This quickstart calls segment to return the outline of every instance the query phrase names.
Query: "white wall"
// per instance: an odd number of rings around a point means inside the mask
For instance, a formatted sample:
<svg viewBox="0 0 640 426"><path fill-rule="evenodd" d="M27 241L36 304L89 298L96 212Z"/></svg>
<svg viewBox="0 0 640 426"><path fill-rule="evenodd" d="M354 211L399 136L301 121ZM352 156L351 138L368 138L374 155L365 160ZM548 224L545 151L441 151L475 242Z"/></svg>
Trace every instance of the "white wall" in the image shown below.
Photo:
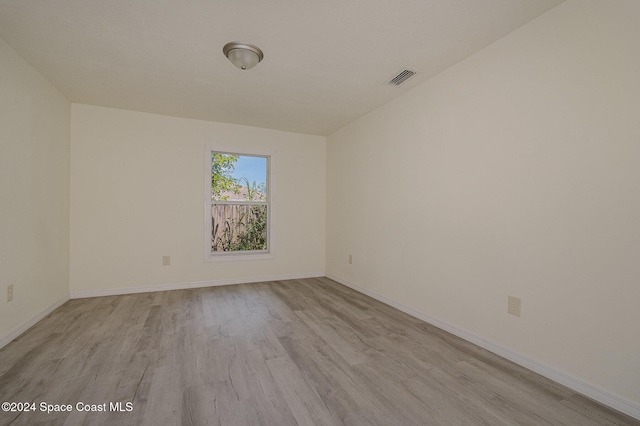
<svg viewBox="0 0 640 426"><path fill-rule="evenodd" d="M49 308L68 297L69 251L69 159L70 137L70 102L0 39L0 344L16 336L17 330ZM7 288L10 284L14 286L14 300L7 303Z"/></svg>
<svg viewBox="0 0 640 426"><path fill-rule="evenodd" d="M170 117L73 103L71 141L71 271L70 286L72 295L88 295L135 288L189 283L242 281L283 276L323 275L325 262L325 138L250 127ZM258 149L274 152L276 157L274 233L276 250L275 259L208 263L204 263L204 146L210 143L241 149ZM162 255L171 255L171 266L162 267Z"/></svg>
<svg viewBox="0 0 640 426"><path fill-rule="evenodd" d="M640 405L640 196L640 1L570 0L399 98L329 136L327 151L327 273L438 319L614 395ZM506 314L508 294L522 298L522 318ZM348 265L348 254L353 254L353 265Z"/></svg>

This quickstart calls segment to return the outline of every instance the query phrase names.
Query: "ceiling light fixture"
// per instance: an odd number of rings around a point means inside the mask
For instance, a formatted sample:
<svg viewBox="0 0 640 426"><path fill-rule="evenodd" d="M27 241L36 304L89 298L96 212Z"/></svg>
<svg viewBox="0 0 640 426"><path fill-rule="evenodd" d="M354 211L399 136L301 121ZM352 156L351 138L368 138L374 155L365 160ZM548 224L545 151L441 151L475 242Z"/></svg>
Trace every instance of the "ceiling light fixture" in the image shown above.
<svg viewBox="0 0 640 426"><path fill-rule="evenodd" d="M259 47L250 44L241 42L229 42L223 48L223 53L235 66L243 70L247 70L252 68L260 62L265 56Z"/></svg>

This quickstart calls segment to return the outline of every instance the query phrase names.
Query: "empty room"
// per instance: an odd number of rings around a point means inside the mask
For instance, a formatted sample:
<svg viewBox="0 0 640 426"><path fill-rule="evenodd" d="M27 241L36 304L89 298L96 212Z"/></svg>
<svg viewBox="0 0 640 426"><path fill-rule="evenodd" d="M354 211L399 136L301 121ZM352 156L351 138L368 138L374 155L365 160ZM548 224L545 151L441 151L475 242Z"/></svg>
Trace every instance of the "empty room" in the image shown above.
<svg viewBox="0 0 640 426"><path fill-rule="evenodd" d="M0 425L640 425L640 0L482 0L174 1L0 0Z"/></svg>

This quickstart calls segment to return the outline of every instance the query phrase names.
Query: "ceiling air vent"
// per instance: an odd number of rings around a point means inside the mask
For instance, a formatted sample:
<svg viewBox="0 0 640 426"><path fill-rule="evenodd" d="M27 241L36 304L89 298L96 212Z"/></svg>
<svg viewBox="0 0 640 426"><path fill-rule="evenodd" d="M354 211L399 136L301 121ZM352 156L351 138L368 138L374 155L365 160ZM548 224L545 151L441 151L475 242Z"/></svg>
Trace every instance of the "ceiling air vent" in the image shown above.
<svg viewBox="0 0 640 426"><path fill-rule="evenodd" d="M414 76L416 72L411 70L405 69L399 73L389 81L386 83L389 85L395 86L399 86L410 78Z"/></svg>

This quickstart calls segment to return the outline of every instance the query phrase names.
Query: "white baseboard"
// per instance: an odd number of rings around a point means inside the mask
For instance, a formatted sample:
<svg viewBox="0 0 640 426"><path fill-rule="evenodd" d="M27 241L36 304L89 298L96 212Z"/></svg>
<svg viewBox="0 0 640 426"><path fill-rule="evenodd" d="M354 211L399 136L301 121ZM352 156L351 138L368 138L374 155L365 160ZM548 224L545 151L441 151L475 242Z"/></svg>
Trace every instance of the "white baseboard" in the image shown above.
<svg viewBox="0 0 640 426"><path fill-rule="evenodd" d="M70 295L71 299L130 294L173 290L198 288L239 284L297 279L313 278L325 276L323 272L316 273L296 274L244 278L236 279L229 279L181 283L144 286L123 288L118 288L99 290L93 290L74 292Z"/></svg>
<svg viewBox="0 0 640 426"><path fill-rule="evenodd" d="M450 333L537 373L616 410L640 420L640 404L610 392L541 363L535 360L490 341L482 337L395 301L375 292L335 276L327 274L327 277L356 291L364 294Z"/></svg>
<svg viewBox="0 0 640 426"><path fill-rule="evenodd" d="M48 315L67 301L70 299L68 295L61 298L57 301L32 317L32 318L24 323L17 326L11 330L5 335L0 338L0 349L2 348L25 332L34 325Z"/></svg>

